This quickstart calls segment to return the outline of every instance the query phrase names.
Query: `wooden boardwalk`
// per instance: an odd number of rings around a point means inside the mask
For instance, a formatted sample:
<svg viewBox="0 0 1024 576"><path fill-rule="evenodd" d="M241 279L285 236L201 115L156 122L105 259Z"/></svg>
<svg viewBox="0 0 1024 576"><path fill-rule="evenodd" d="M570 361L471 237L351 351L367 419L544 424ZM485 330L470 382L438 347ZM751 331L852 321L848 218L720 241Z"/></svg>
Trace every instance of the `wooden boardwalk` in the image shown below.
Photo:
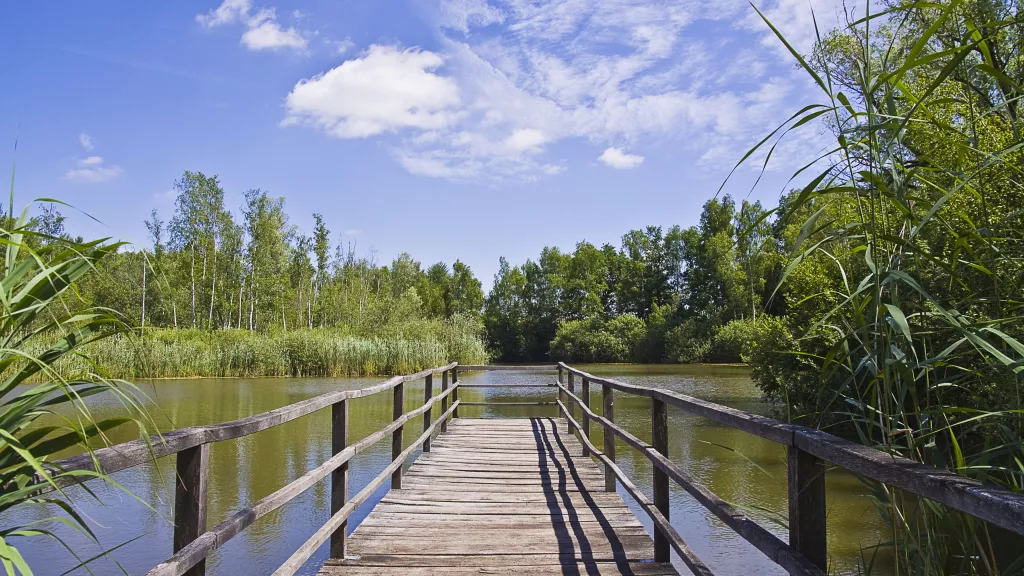
<svg viewBox="0 0 1024 576"><path fill-rule="evenodd" d="M617 493L605 491L604 475L590 458L582 456L583 445L570 433L564 420L551 418L487 419L456 419L448 425L448 431L434 439L430 452L422 454L404 475L401 489L391 489L350 536L346 560L329 560L319 572L324 575L432 574L436 573L625 574L664 575L677 573L670 563L654 563L654 547L650 536Z"/></svg>

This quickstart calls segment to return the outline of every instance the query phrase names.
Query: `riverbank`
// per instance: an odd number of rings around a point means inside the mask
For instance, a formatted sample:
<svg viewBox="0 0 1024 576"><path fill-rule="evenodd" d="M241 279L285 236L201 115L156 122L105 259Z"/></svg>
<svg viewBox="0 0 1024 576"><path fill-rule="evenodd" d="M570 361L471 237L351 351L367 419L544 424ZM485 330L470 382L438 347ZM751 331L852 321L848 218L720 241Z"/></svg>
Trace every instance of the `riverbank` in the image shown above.
<svg viewBox="0 0 1024 576"><path fill-rule="evenodd" d="M88 345L83 350L85 357L75 359L74 366L64 366L65 371L81 369L90 361L107 376L115 378L186 378L319 376L328 377L365 376L412 372L454 361L477 364L487 362L482 339L474 333L445 326L436 331L394 332L374 337L352 335L340 329L302 329L277 333L261 333L244 330L148 330L142 336L119 336Z"/></svg>

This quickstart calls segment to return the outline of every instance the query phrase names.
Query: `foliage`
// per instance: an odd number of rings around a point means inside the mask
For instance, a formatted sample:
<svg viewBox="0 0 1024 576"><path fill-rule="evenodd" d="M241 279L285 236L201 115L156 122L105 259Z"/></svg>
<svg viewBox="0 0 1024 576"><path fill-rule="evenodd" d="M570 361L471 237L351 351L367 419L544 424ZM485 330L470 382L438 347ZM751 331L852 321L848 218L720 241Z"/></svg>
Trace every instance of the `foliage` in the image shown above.
<svg viewBox="0 0 1024 576"><path fill-rule="evenodd" d="M631 362L636 360L646 335L645 323L635 316L627 314L605 322L596 317L586 320L572 320L561 323L551 344L552 355L567 361L584 362Z"/></svg>
<svg viewBox="0 0 1024 576"><path fill-rule="evenodd" d="M104 239L84 242L61 239L62 219L55 217L52 205L44 213L42 226L28 219L26 210L16 220L12 215L3 217L0 231L5 257L0 293L3 313L0 317L0 378L0 397L3 415L0 425L0 515L15 507L31 506L49 510L60 509L65 515L42 519L20 526L4 525L0 530L0 559L7 574L32 573L18 549L36 537L60 538L45 526L52 521L74 528L95 541L95 536L61 486L78 479L98 478L116 484L101 472L61 470L48 462L55 453L75 446L87 451L95 444L106 443L106 433L117 426L135 425L144 436L150 420L141 404L141 394L131 383L108 379L82 349L101 345L122 331L123 325L111 310L85 307L73 312L64 304L74 299L74 284L95 273L95 267L116 252L118 245ZM95 421L85 400L100 393L112 394L124 406L123 417ZM41 491L41 486L55 492L53 497ZM84 491L88 496L96 497L90 489Z"/></svg>
<svg viewBox="0 0 1024 576"><path fill-rule="evenodd" d="M836 139L826 164L811 174L809 184L780 203L777 236L792 255L780 278L779 294L785 301L786 319L769 321L750 350L757 380L768 395L783 399L790 413L822 426L833 426L869 446L1017 490L1024 488L1024 424L1020 374L1024 367L1021 290L1024 230L1021 214L1019 95L1024 77L1019 52L1022 15L1018 4L1005 2L893 3L883 17L870 14L819 41L809 62L779 37L823 94L823 103L806 106L775 134L783 134L825 117ZM1024 567L1019 547L1004 533L944 507L875 486L880 509L891 526L898 574L1014 574Z"/></svg>

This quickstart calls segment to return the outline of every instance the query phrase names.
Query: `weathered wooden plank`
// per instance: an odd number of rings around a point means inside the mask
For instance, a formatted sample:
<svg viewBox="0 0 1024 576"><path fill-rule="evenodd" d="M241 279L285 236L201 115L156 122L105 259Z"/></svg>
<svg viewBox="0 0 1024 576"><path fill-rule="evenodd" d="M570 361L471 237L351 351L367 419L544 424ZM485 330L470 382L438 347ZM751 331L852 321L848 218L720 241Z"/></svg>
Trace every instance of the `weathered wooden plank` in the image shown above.
<svg viewBox="0 0 1024 576"><path fill-rule="evenodd" d="M404 383L399 383L393 390L393 420L397 421L402 418L404 411ZM403 446L403 436L404 428L400 425L392 434L392 461L396 460L402 452ZM393 471L391 479L391 484L393 488L400 489L402 485L403 468L400 466Z"/></svg>
<svg viewBox="0 0 1024 576"><path fill-rule="evenodd" d="M535 568L548 565L553 573L574 569L579 561L607 561L601 569L583 566L592 573L635 573L628 562L636 560L658 568L652 574L675 573L671 566L653 564L654 546L646 530L617 493L604 491L604 475L591 459L579 457L582 451L570 428L554 425L553 418L497 423L472 419L453 420L447 433L434 440L431 453L422 455L404 475L403 488L389 491L350 538L350 555L360 558L335 564L340 568L375 566L393 574L407 559L413 559L411 566L433 571L450 566L516 568L531 573L546 573ZM526 556L545 559L538 563L523 564Z"/></svg>
<svg viewBox="0 0 1024 576"><path fill-rule="evenodd" d="M458 369L464 371L555 371L558 367L557 363L549 365L459 365Z"/></svg>
<svg viewBox="0 0 1024 576"><path fill-rule="evenodd" d="M463 401L461 406L557 406L557 403L553 401L495 401L469 402Z"/></svg>
<svg viewBox="0 0 1024 576"><path fill-rule="evenodd" d="M599 564L616 564L614 562L586 559L577 554L561 554L470 556L446 555L398 555L394 556L368 555L359 558L342 561L329 561L329 566L346 566L350 565L369 566L396 567L474 568L480 573L490 573L490 568L507 567L514 571L531 573L533 567L554 566L565 566L571 570L572 565L595 566ZM618 564L623 573L627 573L635 563L627 562ZM661 566L667 568L672 565L648 563L649 566ZM479 570L479 568L488 568L488 570Z"/></svg>
<svg viewBox="0 0 1024 576"><path fill-rule="evenodd" d="M677 571L670 565L636 562L619 563L607 561L573 562L561 562L554 558L547 564L529 565L527 571L531 574L550 576L569 574L586 574L590 576L598 576L608 574L632 574L639 576L677 575ZM416 560L409 560L403 557L385 565L367 565L358 560L346 563L325 565L320 573L326 576L389 576L397 573L406 576L433 576L437 574L439 566L435 565L421 566L406 565ZM444 566L443 571L447 574L485 574L501 576L511 574L523 573L525 567L521 566L514 567L499 565L485 567L475 566Z"/></svg>
<svg viewBox="0 0 1024 576"><path fill-rule="evenodd" d="M388 476L403 465L408 458L418 450L424 440L431 435L439 422L435 422L430 429L418 438L395 459L376 477L367 484L355 497L351 498L345 506L335 514L322 526L301 546L274 572L274 576L289 576L295 573L347 518L385 482ZM456 411L459 403L456 399L449 411L441 415L441 419L445 418ZM452 391L458 390L455 386Z"/></svg>

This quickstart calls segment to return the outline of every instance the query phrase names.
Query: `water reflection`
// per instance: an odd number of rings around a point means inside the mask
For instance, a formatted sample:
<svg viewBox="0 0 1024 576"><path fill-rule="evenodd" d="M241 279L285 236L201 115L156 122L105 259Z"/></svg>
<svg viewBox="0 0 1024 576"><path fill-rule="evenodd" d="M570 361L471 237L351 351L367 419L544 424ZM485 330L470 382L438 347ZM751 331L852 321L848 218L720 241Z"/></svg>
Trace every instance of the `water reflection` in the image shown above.
<svg viewBox="0 0 1024 576"><path fill-rule="evenodd" d="M781 446L670 408L670 457L724 499L737 506L785 540L786 492L785 451ZM90 503L79 488L68 493L83 505L102 547L60 526L55 527L82 559L121 544L110 559L91 565L95 573L121 572L115 562L130 574L141 574L171 555L174 460L166 457L156 463L115 474L115 478L139 498L97 483L92 484L103 504ZM209 527L287 484L330 456L329 409L251 436L212 445L209 487ZM157 404L157 417L162 429L216 423L248 416L330 391L361 388L381 379L236 379L160 381L147 388ZM208 574L259 574L273 571L330 516L327 483L323 481L282 508L253 524L209 557ZM667 388L745 410L764 412L746 369L740 367L603 365L583 367L586 371L638 384ZM784 573L673 484L672 524L716 574L780 574ZM854 572L861 548L885 540L884 530L861 483L840 471L829 471L827 478L829 499L828 520L830 555L840 572ZM355 442L391 422L391 395L386 393L350 401L350 438ZM360 491L390 460L389 438L353 458L350 467L350 495ZM26 555L39 574L60 574L79 563L58 544L37 538ZM650 440L649 400L616 393L616 420L641 439ZM464 389L459 392L462 400L553 400L555 389L519 389ZM616 449L622 467L650 497L652 467L648 460L621 442ZM466 417L557 416L557 407L463 407L459 413ZM463 383L531 383L554 378L553 373L490 372L459 375ZM407 411L423 403L423 385L408 383L404 394ZM353 530L390 486L386 484L354 515L348 526ZM0 520L5 525L55 514L55 510L18 510L20 518ZM313 574L326 557L326 545L312 557L301 573ZM406 444L419 435L419 418L407 425ZM591 409L601 412L600 386L592 390ZM112 415L118 406L97 404L97 417ZM596 445L601 446L600 427L592 425ZM126 429L116 441L133 439ZM434 378L434 391L440 390L440 378Z"/></svg>

